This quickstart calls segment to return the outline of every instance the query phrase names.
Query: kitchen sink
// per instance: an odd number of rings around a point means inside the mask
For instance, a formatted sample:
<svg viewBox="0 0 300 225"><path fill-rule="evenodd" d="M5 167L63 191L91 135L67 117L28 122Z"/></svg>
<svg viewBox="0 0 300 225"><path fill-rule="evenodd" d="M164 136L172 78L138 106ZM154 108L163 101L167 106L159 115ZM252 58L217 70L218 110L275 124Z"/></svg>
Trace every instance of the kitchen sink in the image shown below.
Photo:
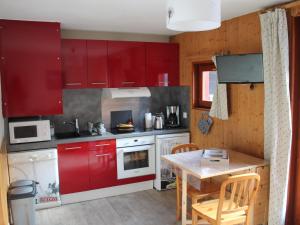
<svg viewBox="0 0 300 225"><path fill-rule="evenodd" d="M60 133L56 133L55 136L57 139L63 139L74 138L87 137L92 136L89 131L83 131L79 133L79 134L75 132L68 132Z"/></svg>

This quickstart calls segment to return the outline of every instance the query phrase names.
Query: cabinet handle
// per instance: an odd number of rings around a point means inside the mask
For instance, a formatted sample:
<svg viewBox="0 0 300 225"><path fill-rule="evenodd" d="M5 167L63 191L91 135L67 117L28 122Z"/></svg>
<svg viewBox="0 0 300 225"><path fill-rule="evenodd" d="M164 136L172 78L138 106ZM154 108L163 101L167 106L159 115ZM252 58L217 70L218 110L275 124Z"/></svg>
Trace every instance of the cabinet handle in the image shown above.
<svg viewBox="0 0 300 225"><path fill-rule="evenodd" d="M129 82L122 82L122 84L135 84L137 82L133 82L127 81Z"/></svg>
<svg viewBox="0 0 300 225"><path fill-rule="evenodd" d="M105 85L107 83L105 82L93 82L90 84L95 85Z"/></svg>
<svg viewBox="0 0 300 225"><path fill-rule="evenodd" d="M105 154L97 154L94 156L99 157L110 156L112 154L107 154L109 153Z"/></svg>
<svg viewBox="0 0 300 225"><path fill-rule="evenodd" d="M66 83L67 86L72 86L81 85L83 83Z"/></svg>
<svg viewBox="0 0 300 225"><path fill-rule="evenodd" d="M79 146L77 147L68 147L64 149L66 150L72 150L79 149L83 148Z"/></svg>
<svg viewBox="0 0 300 225"><path fill-rule="evenodd" d="M97 147L110 146L110 144L96 144L95 146Z"/></svg>

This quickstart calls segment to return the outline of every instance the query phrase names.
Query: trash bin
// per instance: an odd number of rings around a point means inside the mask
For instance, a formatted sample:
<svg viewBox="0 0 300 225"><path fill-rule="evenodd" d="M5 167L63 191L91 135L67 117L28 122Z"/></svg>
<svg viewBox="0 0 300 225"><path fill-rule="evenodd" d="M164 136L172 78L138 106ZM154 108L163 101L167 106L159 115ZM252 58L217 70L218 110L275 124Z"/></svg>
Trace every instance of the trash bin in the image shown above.
<svg viewBox="0 0 300 225"><path fill-rule="evenodd" d="M13 182L12 182L9 187L9 189L12 189L17 187L30 186L37 186L35 185L39 183L32 180L18 180Z"/></svg>
<svg viewBox="0 0 300 225"><path fill-rule="evenodd" d="M30 186L30 181L19 181L19 183L15 182L9 189L8 193L8 197L11 215L11 218L14 225L35 225L35 211L34 207L35 205L34 198L36 194L36 186L35 182L31 181L31 185ZM24 186L20 185L23 184Z"/></svg>

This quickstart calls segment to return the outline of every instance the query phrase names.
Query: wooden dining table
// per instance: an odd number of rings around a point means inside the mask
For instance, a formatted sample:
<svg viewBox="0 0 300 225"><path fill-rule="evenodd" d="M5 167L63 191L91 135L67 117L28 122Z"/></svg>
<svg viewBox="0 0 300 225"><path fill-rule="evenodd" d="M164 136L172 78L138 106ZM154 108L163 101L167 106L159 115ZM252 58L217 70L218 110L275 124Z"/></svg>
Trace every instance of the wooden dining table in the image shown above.
<svg viewBox="0 0 300 225"><path fill-rule="evenodd" d="M187 220L187 188L188 176L194 176L200 180L225 176L250 172L257 172L261 177L261 183L257 198L260 201L256 201L253 211L253 217L250 224L267 224L269 183L269 165L268 161L235 151L227 150L229 155L229 165L227 166L218 165L217 163L213 166L201 166L201 161L203 150L194 151L161 156L162 159L174 168L181 170L182 182L182 225L191 224L191 220ZM200 187L201 189L201 182Z"/></svg>

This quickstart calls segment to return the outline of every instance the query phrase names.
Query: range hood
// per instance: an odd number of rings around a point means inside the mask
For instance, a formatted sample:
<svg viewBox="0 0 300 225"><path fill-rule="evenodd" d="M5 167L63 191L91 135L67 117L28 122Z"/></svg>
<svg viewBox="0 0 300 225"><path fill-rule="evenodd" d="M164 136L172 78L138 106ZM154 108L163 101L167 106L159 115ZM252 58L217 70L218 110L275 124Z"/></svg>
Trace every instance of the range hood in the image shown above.
<svg viewBox="0 0 300 225"><path fill-rule="evenodd" d="M119 98L129 98L146 97L150 97L151 95L149 88L145 87L138 87L134 88L112 88L104 89L104 93L103 94L112 98L112 99Z"/></svg>

